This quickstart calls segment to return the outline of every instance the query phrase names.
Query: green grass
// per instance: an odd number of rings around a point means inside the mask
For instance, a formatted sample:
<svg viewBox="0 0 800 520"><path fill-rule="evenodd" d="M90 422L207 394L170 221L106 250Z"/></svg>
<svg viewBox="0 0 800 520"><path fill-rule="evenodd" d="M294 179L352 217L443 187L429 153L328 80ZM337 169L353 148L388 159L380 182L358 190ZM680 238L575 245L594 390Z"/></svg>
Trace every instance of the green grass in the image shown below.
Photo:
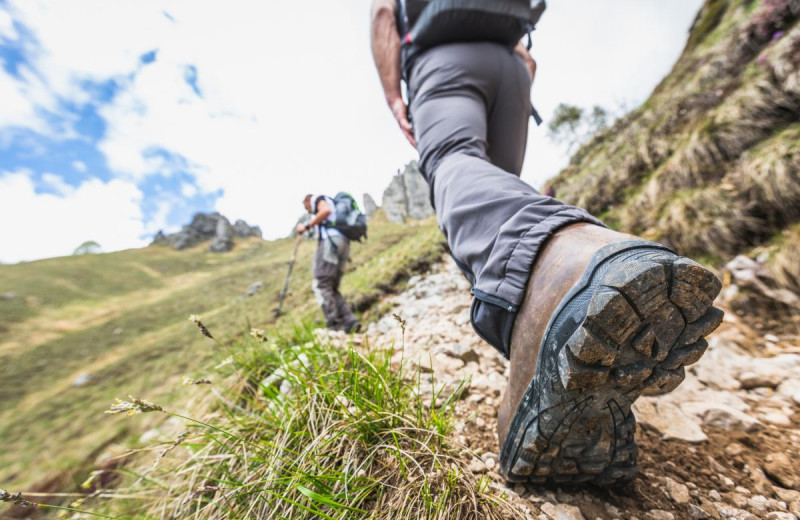
<svg viewBox="0 0 800 520"><path fill-rule="evenodd" d="M394 349L377 349L366 345L334 344L314 337L307 326L295 329L291 336L264 342L252 337L235 341L213 341L216 349L232 355L233 363L215 371L212 377L226 382L217 386L222 398L199 406L193 416L157 403L132 398L117 402L109 411L138 417L104 417L106 423L138 423L140 418L163 415L179 420L182 432L132 461L127 467L95 472L96 481L116 482L111 490L91 483L83 487L93 492L71 506L110 518L176 518L188 516L199 519L255 518L316 519L522 519L524 515L489 488L489 477L477 477L466 468L472 455L451 440L455 406L464 385L443 397L441 407L425 405L422 374L393 360ZM186 387L186 394L209 394L209 386ZM215 335L214 323L205 323Z"/></svg>
<svg viewBox="0 0 800 520"><path fill-rule="evenodd" d="M212 359L219 359L220 347L207 339L192 333L194 325L187 319L190 314L200 314L232 341L247 335L252 326L267 329L269 334L289 333L296 323L322 324L322 316L310 289L310 264L316 243L304 243L300 248L284 309L287 313L276 321L273 315L294 242L292 238L268 242L248 240L228 254L207 253L202 246L182 253L161 246L109 254L62 258L0 267L1 293L14 291L22 302L37 299L40 304L15 314L12 320L0 311L7 329L0 341L0 438L4 439L0 457L0 487L30 490L45 488L52 479L70 482L93 467L99 454L116 448L121 439L136 439L144 430L131 431L121 423L100 420L104 408L112 398L145 393L168 406L179 400L182 377L202 377ZM379 218L371 224L369 241L352 245L352 264L341 291L350 302L361 302L361 312L370 314L380 292L401 285L412 273L442 255L441 236L432 220L415 227L388 223ZM246 297L248 287L258 280L265 284L255 296ZM72 384L84 373L91 377L82 387ZM155 418L148 418L146 427L158 426ZM60 287L74 288L61 295Z"/></svg>

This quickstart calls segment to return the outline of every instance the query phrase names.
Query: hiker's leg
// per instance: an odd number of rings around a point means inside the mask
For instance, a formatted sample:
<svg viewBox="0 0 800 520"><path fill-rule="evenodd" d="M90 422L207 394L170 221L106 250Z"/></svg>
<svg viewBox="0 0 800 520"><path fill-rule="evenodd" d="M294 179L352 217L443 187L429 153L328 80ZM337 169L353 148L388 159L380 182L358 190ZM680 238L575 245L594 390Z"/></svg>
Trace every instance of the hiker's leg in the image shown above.
<svg viewBox="0 0 800 520"><path fill-rule="evenodd" d="M569 224L584 221L602 225L585 211L540 194L517 176L493 164L488 154L489 115L496 109L506 114L508 101L497 102L498 95L517 96L516 104L521 107L529 105L527 89L499 88L504 83L497 78L514 70L521 86L527 72L511 51L499 45L487 43L440 45L420 56L414 66L410 80L412 99L411 111L420 155L421 172L431 186L439 224L446 236L454 259L473 285L473 324L483 337L507 356L515 313L523 300L526 284L536 255L543 242L557 230ZM517 168L521 151L519 142L511 152L499 146L496 161Z"/></svg>
<svg viewBox="0 0 800 520"><path fill-rule="evenodd" d="M423 172L431 186L439 220L456 260L474 284L473 326L504 353L511 346L511 380L499 412L499 437L505 440L500 453L501 474L512 480L610 483L636 474L635 421L629 407L642 392L670 392L683 378L683 366L698 360L708 343L701 339L721 322L721 311L710 307L721 285L711 273L690 260L675 255L662 246L608 230L584 211L542 196L498 165L518 174L520 145L489 149L486 139L503 140L492 124L502 125L506 107L514 123L514 111L498 101L499 92L512 97L516 89L503 87L504 61L515 58L488 44L461 44L434 49L420 59L412 74L412 110Z"/></svg>
<svg viewBox="0 0 800 520"><path fill-rule="evenodd" d="M348 240L337 236L335 241L339 255L338 260L336 277L333 288L334 288L333 296L336 310L337 320L343 330L348 331L358 322L339 290L340 283L344 273L349 256L350 250L350 244Z"/></svg>
<svg viewBox="0 0 800 520"><path fill-rule="evenodd" d="M513 54L513 60L500 62L502 69L498 78L497 90L488 113L488 126L487 130L488 154L492 163L505 171L520 176L526 149L531 109L530 95L531 83L530 73L519 55Z"/></svg>
<svg viewBox="0 0 800 520"><path fill-rule="evenodd" d="M338 284L339 272L337 262L330 262L326 257L326 247L324 241L320 241L318 248L315 254L314 263L312 287L318 302L322 309L327 328L332 329L340 328L341 324L338 320L338 309L335 296L336 292L335 288Z"/></svg>

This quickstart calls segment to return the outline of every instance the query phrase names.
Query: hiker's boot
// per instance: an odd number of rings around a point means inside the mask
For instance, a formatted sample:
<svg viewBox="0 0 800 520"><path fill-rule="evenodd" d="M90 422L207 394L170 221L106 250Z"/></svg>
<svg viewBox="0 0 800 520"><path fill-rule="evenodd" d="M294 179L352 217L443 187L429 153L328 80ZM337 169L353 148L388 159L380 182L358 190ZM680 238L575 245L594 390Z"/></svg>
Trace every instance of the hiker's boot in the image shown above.
<svg viewBox="0 0 800 520"><path fill-rule="evenodd" d="M361 332L362 328L362 324L357 319L344 326L343 329L347 334L357 333Z"/></svg>
<svg viewBox="0 0 800 520"><path fill-rule="evenodd" d="M722 286L714 274L691 260L676 255L662 245L589 224L576 224L562 229L549 239L537 257L512 333L509 384L498 412L501 473L510 481L566 483L590 482L604 486L636 475L635 421L630 406L642 394L667 393L684 380L684 365L696 362L708 347L704 337L719 325L724 313L711 305Z"/></svg>

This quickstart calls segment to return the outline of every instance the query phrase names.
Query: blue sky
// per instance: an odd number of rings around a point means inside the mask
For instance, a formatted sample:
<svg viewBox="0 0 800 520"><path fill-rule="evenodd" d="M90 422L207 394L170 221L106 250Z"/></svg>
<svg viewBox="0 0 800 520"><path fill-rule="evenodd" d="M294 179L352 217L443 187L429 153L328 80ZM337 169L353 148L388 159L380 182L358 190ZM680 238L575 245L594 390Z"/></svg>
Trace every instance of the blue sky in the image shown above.
<svg viewBox="0 0 800 520"><path fill-rule="evenodd" d="M215 211L262 226L267 239L286 235L301 208L300 200L305 192L368 192L378 201L394 173L416 155L400 135L384 103L368 50L368 0L319 1L312 23L307 2L257 2L234 0L222 4L187 0L146 0L109 2L105 0L0 0L0 219L3 223L0 262L14 262L70 254L82 241L95 240L106 251L145 246L159 229L175 231L199 211ZM534 39L534 54L540 65L533 101L546 118L559 102L613 108L641 103L678 57L700 0L574 0L550 4ZM532 130L523 178L538 187L567 161L563 151L546 139L542 127Z"/></svg>

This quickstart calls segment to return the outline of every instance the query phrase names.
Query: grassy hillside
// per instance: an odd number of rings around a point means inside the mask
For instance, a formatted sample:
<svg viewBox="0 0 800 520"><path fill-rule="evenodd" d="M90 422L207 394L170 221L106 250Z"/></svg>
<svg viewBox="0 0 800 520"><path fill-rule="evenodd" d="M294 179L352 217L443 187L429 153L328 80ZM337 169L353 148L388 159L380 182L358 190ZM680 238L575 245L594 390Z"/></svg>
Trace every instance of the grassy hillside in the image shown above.
<svg viewBox="0 0 800 520"><path fill-rule="evenodd" d="M56 490L73 488L94 467L95 459L113 443L135 437L160 418L148 417L131 432L123 422L110 420L102 414L113 398L144 394L168 406L180 394L183 377L199 377L212 361L221 359L220 346L197 334L189 314L199 314L214 324L215 332L232 341L247 335L252 327L266 328L269 334L290 330L296 323L322 322L322 317L310 290L310 262L316 243L302 243L284 309L287 313L276 322L273 315L292 251L293 238L267 242L250 238L225 255L206 252L204 245L181 252L158 246L107 254L66 257L0 267L0 405L0 481L2 489ZM413 226L390 224L379 216L371 225L369 241L352 247L352 263L341 290L368 319L381 293L401 285L408 276L442 255L442 237L432 220ZM247 297L248 287L260 280L264 285L256 295Z"/></svg>
<svg viewBox="0 0 800 520"><path fill-rule="evenodd" d="M796 224L800 218L800 5L796 0L706 0L693 25L684 52L672 70L643 105L583 146L553 182L558 197L589 209L615 227L666 243L682 252L716 265L756 246L769 244L772 258L771 268L787 287L799 287L800 263L786 264L778 246L796 244L800 238Z"/></svg>

